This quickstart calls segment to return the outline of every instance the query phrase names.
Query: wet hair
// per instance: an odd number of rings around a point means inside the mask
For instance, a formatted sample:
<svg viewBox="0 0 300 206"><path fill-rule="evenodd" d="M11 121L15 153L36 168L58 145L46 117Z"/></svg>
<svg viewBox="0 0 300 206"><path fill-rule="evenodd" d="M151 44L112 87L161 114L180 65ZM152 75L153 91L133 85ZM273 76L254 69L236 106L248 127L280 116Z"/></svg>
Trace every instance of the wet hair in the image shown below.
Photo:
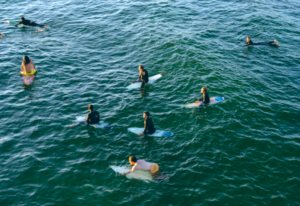
<svg viewBox="0 0 300 206"><path fill-rule="evenodd" d="M142 68L140 69L144 70L144 66L142 65L140 65L139 68Z"/></svg>
<svg viewBox="0 0 300 206"><path fill-rule="evenodd" d="M137 162L137 158L134 156L130 156L129 159L131 162L135 162L136 163Z"/></svg>
<svg viewBox="0 0 300 206"><path fill-rule="evenodd" d="M206 87L202 87L201 91L203 88L203 91L207 92L207 88Z"/></svg>
<svg viewBox="0 0 300 206"><path fill-rule="evenodd" d="M92 111L94 111L94 106L93 105L89 105L88 108Z"/></svg>
<svg viewBox="0 0 300 206"><path fill-rule="evenodd" d="M21 17L21 20L24 21L26 19L23 17Z"/></svg>
<svg viewBox="0 0 300 206"><path fill-rule="evenodd" d="M147 111L143 112L149 117L150 115L151 114Z"/></svg>
<svg viewBox="0 0 300 206"><path fill-rule="evenodd" d="M28 56L24 56L24 61L25 59L24 64L26 65L30 63L30 60Z"/></svg>
<svg viewBox="0 0 300 206"><path fill-rule="evenodd" d="M251 37L249 36L247 36L247 40L249 38L251 41Z"/></svg>

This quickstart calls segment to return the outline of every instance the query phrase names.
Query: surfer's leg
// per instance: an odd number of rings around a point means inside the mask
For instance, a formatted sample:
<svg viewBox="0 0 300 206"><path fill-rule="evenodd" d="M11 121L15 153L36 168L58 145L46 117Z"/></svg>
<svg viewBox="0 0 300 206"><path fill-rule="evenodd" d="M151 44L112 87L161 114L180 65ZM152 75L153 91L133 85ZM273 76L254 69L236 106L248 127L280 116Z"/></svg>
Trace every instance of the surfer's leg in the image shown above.
<svg viewBox="0 0 300 206"><path fill-rule="evenodd" d="M141 88L145 88L144 87L146 83L143 79L141 86Z"/></svg>

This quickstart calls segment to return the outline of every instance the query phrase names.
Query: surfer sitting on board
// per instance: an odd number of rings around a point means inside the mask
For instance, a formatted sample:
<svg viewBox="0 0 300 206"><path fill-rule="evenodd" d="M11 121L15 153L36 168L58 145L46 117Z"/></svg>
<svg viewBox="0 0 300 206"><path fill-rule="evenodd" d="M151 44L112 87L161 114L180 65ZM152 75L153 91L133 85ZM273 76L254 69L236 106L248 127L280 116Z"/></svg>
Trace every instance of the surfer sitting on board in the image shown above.
<svg viewBox="0 0 300 206"><path fill-rule="evenodd" d="M72 127L70 128L76 127L82 124L86 124L88 125L92 124L96 124L100 122L100 116L98 111L95 111L93 105L89 105L88 108L90 112L87 116L85 121L82 121L75 125L69 127Z"/></svg>
<svg viewBox="0 0 300 206"><path fill-rule="evenodd" d="M275 46L279 46L279 44L277 40L271 41L267 43L260 42L254 43L252 41L250 37L248 36L247 38L246 45L266 45Z"/></svg>
<svg viewBox="0 0 300 206"><path fill-rule="evenodd" d="M139 69L140 73L139 72L139 77L137 81L140 82L142 82L141 87L142 89L147 82L148 84L149 78L148 79L148 74L147 70L145 70L143 65L140 65L138 69Z"/></svg>
<svg viewBox="0 0 300 206"><path fill-rule="evenodd" d="M21 67L21 72L19 73L27 75L33 75L37 71L34 64L33 63L31 59L30 60L28 56L24 56L23 59Z"/></svg>
<svg viewBox="0 0 300 206"><path fill-rule="evenodd" d="M202 87L201 92L203 95L204 96L194 103L199 103L200 104L202 102L206 104L210 103L210 98L208 93L207 92L207 88L206 87Z"/></svg>
<svg viewBox="0 0 300 206"><path fill-rule="evenodd" d="M133 165L132 169L129 171L121 174L124 175L125 175L135 171L135 170L139 170L150 171L151 174L154 174L158 172L159 171L159 167L158 164L145 161L146 160L139 160L134 156L130 156L129 159L130 164Z"/></svg>
<svg viewBox="0 0 300 206"><path fill-rule="evenodd" d="M147 111L143 113L143 118L145 119L144 124L144 131L138 135L141 136L144 134L151 134L155 133L156 129L155 130L154 125L152 119L148 116L150 116L150 113Z"/></svg>
<svg viewBox="0 0 300 206"><path fill-rule="evenodd" d="M32 21L28 20L23 17L21 17L20 20L20 22L14 25L17 26L20 24L22 24L28 26L37 26L41 27L46 28L46 25L44 25L38 24Z"/></svg>

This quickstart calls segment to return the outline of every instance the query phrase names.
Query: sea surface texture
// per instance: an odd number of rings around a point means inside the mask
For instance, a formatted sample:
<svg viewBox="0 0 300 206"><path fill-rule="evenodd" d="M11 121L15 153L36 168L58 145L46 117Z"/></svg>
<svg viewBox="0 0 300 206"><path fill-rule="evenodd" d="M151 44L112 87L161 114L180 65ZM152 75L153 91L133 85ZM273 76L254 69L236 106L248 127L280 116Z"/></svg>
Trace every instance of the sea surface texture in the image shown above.
<svg viewBox="0 0 300 206"><path fill-rule="evenodd" d="M230 205L254 206L259 205L300 205L300 60L300 5L298 0L138 0L97 0L93 1L73 0L32 1L0 0L0 32L6 36L0 40L0 190L0 205L63 205ZM161 173L168 176L169 181L155 182L129 179L113 171L109 165L129 166L129 155L159 164ZM175 134L170 137L141 137L128 131L128 127L143 127L144 120L142 116L144 111L149 111L157 130L171 131ZM83 126L72 128L68 127L76 122L76 117L86 117L90 103L100 112L101 120L114 126L112 130ZM19 73L23 55L29 55L39 71L31 87L24 85ZM142 63L150 75L163 74L162 78L142 89L129 90L125 88L138 78L138 67ZM224 97L225 101L204 107L201 111L197 108L191 109L184 107L201 97L200 91L203 86L207 87L210 97ZM7 23L16 24L21 16L49 27L43 32L35 33L39 28L17 28ZM261 46L243 47L247 36L251 36L254 42L266 42L277 39L281 47Z"/></svg>

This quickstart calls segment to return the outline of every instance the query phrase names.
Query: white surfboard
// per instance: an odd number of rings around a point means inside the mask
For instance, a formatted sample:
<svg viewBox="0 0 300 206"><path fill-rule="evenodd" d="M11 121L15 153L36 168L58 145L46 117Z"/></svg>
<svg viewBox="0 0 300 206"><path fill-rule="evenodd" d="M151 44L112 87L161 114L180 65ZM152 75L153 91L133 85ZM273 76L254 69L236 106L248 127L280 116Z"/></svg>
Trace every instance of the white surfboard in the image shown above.
<svg viewBox="0 0 300 206"><path fill-rule="evenodd" d="M97 124L90 125L96 128L105 129L113 129L113 126L103 121L101 121ZM85 117L81 116L77 116L76 119L77 122L84 121L85 121Z"/></svg>
<svg viewBox="0 0 300 206"><path fill-rule="evenodd" d="M137 83L133 83L126 87L126 88L130 90L135 89L137 89L141 87L141 82L135 82ZM162 74L157 74L157 75L149 77L149 80L147 84L151 84L153 83L158 79L162 77Z"/></svg>
<svg viewBox="0 0 300 206"><path fill-rule="evenodd" d="M153 181L153 179L150 172L148 171L137 170L135 171L130 173L125 176L129 179L135 179L142 180L147 182L148 181ZM120 174L130 171L130 168L125 166L110 166L114 171Z"/></svg>
<svg viewBox="0 0 300 206"><path fill-rule="evenodd" d="M146 134L149 136L163 137L166 136L173 136L173 133L168 131L156 130L155 133L151 134ZM138 134L143 132L144 130L144 128L130 127L132 128L128 128L128 131L132 132L138 135Z"/></svg>
<svg viewBox="0 0 300 206"><path fill-rule="evenodd" d="M210 103L207 105L210 105L218 103L224 100L224 97L214 97L210 98ZM191 103L186 105L186 108L195 108L200 106L201 103L201 105L205 105L205 104L201 102L199 103Z"/></svg>

